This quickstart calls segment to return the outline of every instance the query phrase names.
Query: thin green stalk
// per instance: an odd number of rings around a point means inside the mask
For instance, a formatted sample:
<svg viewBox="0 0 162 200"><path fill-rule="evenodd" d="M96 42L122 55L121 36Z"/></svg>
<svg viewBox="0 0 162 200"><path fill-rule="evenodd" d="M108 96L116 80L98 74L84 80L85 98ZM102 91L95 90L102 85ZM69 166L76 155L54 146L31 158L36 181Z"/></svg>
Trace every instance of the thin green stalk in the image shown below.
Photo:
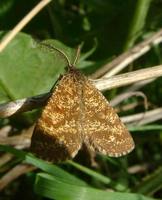
<svg viewBox="0 0 162 200"><path fill-rule="evenodd" d="M150 195L150 196L154 194L157 191L162 188L162 167L159 167L157 170L150 174L146 177L145 178L133 191L134 192L140 193L141 194Z"/></svg>
<svg viewBox="0 0 162 200"><path fill-rule="evenodd" d="M100 174L92 170L77 163L70 160L67 162L74 167L87 174L93 177L106 184L109 184L111 181L111 179Z"/></svg>
<svg viewBox="0 0 162 200"><path fill-rule="evenodd" d="M136 131L142 131L157 130L162 130L162 125L154 124L150 125L140 126L128 126L129 131L133 131L131 132Z"/></svg>
<svg viewBox="0 0 162 200"><path fill-rule="evenodd" d="M151 0L137 0L137 1L134 12L133 16L131 20L130 25L128 32L128 34L124 48L124 52L125 51L133 46L136 40L139 36L141 34L142 30L144 27L146 19L151 2Z"/></svg>
<svg viewBox="0 0 162 200"><path fill-rule="evenodd" d="M125 189L125 186L119 183L116 183L111 179L110 178L103 175L88 168L77 163L73 161L70 160L66 162L79 170L92 177L99 181L100 181L105 184L112 184L110 185L114 187L113 188L119 191L121 191Z"/></svg>

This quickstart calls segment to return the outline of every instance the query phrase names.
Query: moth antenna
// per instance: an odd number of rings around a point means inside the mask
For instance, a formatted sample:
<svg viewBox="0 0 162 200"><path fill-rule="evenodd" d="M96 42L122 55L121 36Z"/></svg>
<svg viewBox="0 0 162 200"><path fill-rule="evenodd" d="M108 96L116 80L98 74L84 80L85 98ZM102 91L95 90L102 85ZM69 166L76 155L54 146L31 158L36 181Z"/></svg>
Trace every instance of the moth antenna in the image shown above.
<svg viewBox="0 0 162 200"><path fill-rule="evenodd" d="M75 59L73 63L73 65L74 67L77 62L79 58L81 50L82 45L79 45L77 49Z"/></svg>
<svg viewBox="0 0 162 200"><path fill-rule="evenodd" d="M62 56L67 63L68 67L71 68L72 66L72 64L71 64L69 59L67 55L61 50L56 47L52 46L53 45L48 44L41 42L43 43L38 43L41 45L48 48L48 49L53 50L54 50L60 53L61 56L62 54Z"/></svg>

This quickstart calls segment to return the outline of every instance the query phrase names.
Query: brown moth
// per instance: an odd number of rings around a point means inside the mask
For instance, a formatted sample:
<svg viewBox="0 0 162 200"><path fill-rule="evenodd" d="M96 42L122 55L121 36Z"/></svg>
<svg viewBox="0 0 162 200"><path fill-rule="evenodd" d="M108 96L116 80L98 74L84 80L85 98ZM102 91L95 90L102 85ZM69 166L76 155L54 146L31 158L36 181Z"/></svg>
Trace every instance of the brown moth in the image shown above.
<svg viewBox="0 0 162 200"><path fill-rule="evenodd" d="M31 141L31 150L43 159L58 162L74 158L84 143L90 150L113 157L117 157L128 154L130 152L134 149L134 142L131 135L114 110L109 104L106 98L102 94L91 82L91 81L72 65L70 65L68 60L69 70L61 79L52 93L37 122Z"/></svg>

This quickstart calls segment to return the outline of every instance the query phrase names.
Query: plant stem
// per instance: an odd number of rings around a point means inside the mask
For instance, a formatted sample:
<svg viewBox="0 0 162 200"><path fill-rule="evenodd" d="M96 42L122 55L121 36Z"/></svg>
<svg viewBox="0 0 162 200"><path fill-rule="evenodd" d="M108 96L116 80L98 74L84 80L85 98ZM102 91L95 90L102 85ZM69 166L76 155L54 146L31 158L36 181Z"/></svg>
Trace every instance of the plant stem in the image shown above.
<svg viewBox="0 0 162 200"><path fill-rule="evenodd" d="M124 51L127 50L133 46L136 40L139 36L140 35L145 24L146 19L151 2L151 0L138 0L136 4L134 14L130 23L130 27L129 28L128 34L125 45L123 49Z"/></svg>

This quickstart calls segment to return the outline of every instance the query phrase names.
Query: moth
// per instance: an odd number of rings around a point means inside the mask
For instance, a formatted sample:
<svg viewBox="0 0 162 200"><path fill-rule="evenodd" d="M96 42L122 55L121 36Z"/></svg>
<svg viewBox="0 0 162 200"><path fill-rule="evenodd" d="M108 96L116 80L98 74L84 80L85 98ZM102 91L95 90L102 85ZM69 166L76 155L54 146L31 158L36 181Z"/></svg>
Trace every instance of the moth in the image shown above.
<svg viewBox="0 0 162 200"><path fill-rule="evenodd" d="M50 45L50 48L57 50L64 56L68 64L68 70L58 83L48 100L46 105L43 109L42 113L36 124L31 141L31 151L43 159L55 162L62 162L74 158L84 143L90 150L112 157L119 157L127 154L133 150L135 145L132 137L125 126L107 100L103 95L93 84L90 80L77 69L74 67L75 63L71 64L65 53Z"/></svg>

